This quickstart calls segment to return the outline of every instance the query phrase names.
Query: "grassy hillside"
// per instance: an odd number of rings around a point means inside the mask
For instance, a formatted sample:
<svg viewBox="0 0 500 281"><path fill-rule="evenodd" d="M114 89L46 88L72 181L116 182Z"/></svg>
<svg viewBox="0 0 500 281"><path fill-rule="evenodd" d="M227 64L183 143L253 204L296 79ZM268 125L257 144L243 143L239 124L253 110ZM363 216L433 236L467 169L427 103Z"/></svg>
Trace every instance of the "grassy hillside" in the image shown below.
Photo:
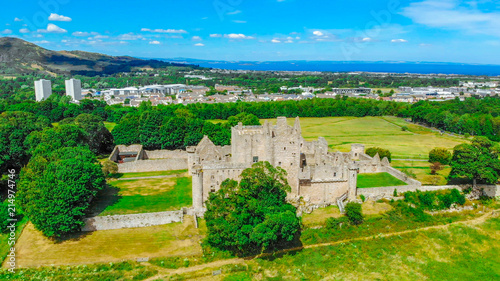
<svg viewBox="0 0 500 281"><path fill-rule="evenodd" d="M0 37L0 74L16 75L36 72L55 75L56 74L76 74L92 76L104 74L112 74L120 72L128 72L135 67L140 68L164 68L175 64L154 60L144 60L126 56L111 56L95 53L79 51L54 51L46 49L18 38L6 37Z"/></svg>

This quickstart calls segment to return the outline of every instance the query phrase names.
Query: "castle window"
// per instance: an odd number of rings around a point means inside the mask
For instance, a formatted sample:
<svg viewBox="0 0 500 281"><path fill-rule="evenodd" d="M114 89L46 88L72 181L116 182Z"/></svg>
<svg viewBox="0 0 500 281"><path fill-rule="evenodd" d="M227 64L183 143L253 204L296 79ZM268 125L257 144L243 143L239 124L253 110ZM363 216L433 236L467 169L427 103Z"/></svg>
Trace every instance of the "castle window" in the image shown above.
<svg viewBox="0 0 500 281"><path fill-rule="evenodd" d="M355 157L359 156L358 155L358 153L355 153Z"/></svg>
<svg viewBox="0 0 500 281"><path fill-rule="evenodd" d="M210 192L214 193L215 191L215 187L212 186L210 190Z"/></svg>
<svg viewBox="0 0 500 281"><path fill-rule="evenodd" d="M259 157L258 156L254 156L253 159L253 163L257 163L259 161Z"/></svg>
<svg viewBox="0 0 500 281"><path fill-rule="evenodd" d="M334 171L334 177L338 176L337 175L336 171L335 173Z"/></svg>
<svg viewBox="0 0 500 281"><path fill-rule="evenodd" d="M280 162L279 161L278 166L281 166L282 162Z"/></svg>
<svg viewBox="0 0 500 281"><path fill-rule="evenodd" d="M286 147L284 147L284 150L286 150Z"/></svg>

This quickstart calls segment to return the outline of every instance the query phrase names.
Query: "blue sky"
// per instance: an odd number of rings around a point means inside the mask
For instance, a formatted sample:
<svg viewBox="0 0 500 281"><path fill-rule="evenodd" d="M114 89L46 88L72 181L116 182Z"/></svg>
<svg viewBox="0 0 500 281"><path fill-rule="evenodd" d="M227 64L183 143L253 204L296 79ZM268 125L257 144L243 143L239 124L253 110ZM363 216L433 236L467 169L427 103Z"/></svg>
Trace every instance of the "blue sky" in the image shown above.
<svg viewBox="0 0 500 281"><path fill-rule="evenodd" d="M0 35L19 37L49 49L60 50L80 50L117 55L157 58L173 58L180 57L222 60L323 60L346 61L352 60L373 61L419 61L500 64L500 1L482 1L426 0L414 1L392 0L383 1L371 0L252 0L149 0L139 1L89 0L85 1L67 0L19 0L15 1L4 1L0 14Z"/></svg>

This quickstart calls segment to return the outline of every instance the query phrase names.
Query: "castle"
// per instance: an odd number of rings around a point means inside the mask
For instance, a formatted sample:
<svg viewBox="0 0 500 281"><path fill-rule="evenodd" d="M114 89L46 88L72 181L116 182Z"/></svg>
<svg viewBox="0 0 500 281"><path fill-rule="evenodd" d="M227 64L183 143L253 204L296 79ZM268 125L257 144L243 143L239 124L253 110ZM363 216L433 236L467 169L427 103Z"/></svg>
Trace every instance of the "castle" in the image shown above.
<svg viewBox="0 0 500 281"><path fill-rule="evenodd" d="M237 180L243 170L252 166L252 164L261 161L266 161L275 166L279 166L287 171L287 179L291 189L288 198L292 200L302 197L311 205L327 205L336 204L345 199L352 200L356 198L357 173L400 172L391 168L387 157L382 160L377 155L373 158L364 153L364 145L358 144L352 144L350 152L329 152L326 140L322 136L315 141L305 141L301 134L301 128L298 116L293 126L288 126L286 117L279 117L275 126L266 121L263 126L242 126L241 123L231 129L231 146L216 146L206 135L197 146L187 148L189 171L193 178L192 190L194 210L198 213L203 213L203 204L208 199L209 193L217 191L224 180L228 178ZM406 175L397 175L407 180Z"/></svg>
<svg viewBox="0 0 500 281"><path fill-rule="evenodd" d="M231 130L231 145L225 146L216 146L206 135L197 146L188 147L186 151L168 151L164 150L152 151L143 150L141 145L123 146L117 146L111 155L109 159L119 163L119 172L138 172L183 169L187 169L192 178L192 189L193 211L201 216L204 212L204 202L208 199L209 193L217 191L224 180L229 179L237 180L243 170L260 161L266 161L287 171L287 179L291 189L287 199L295 202L304 201L306 205L319 207L335 204L341 207L344 200L356 200L357 174L386 172L408 184L420 186L420 182L412 179L403 173L391 167L387 158L381 160L378 155L371 157L364 153L364 145L352 143L350 152L329 152L328 142L322 136L315 141L305 141L301 134L300 118L296 118L293 126L288 126L286 117L278 117L277 124L273 125L267 121L261 126L244 126L240 123Z"/></svg>

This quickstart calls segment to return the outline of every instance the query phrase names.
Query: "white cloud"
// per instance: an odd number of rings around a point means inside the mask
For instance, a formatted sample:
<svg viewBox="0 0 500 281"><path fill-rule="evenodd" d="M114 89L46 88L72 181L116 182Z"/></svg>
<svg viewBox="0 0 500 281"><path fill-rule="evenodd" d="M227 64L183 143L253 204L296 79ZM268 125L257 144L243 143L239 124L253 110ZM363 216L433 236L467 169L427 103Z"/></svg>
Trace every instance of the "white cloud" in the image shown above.
<svg viewBox="0 0 500 281"><path fill-rule="evenodd" d="M313 34L317 36L322 36L325 34L323 32L319 31L314 31Z"/></svg>
<svg viewBox="0 0 500 281"><path fill-rule="evenodd" d="M16 17L14 20L14 21L19 22L24 20L21 19Z"/></svg>
<svg viewBox="0 0 500 281"><path fill-rule="evenodd" d="M32 36L36 38L42 38L45 37L41 34L33 34Z"/></svg>
<svg viewBox="0 0 500 281"><path fill-rule="evenodd" d="M48 19L50 21L56 21L69 22L73 20L71 18L66 16L60 15L53 13L51 13Z"/></svg>
<svg viewBox="0 0 500 281"><path fill-rule="evenodd" d="M233 20L234 23L239 23L244 24L242 23L247 23L247 21L237 20Z"/></svg>
<svg viewBox="0 0 500 281"><path fill-rule="evenodd" d="M43 41L35 41L32 43L37 44L50 44L50 42L45 40L41 40Z"/></svg>
<svg viewBox="0 0 500 281"><path fill-rule="evenodd" d="M202 38L199 36L194 36L193 35L192 40L197 41L202 41Z"/></svg>
<svg viewBox="0 0 500 281"><path fill-rule="evenodd" d="M96 35L92 38L97 39L107 39L110 37L106 35Z"/></svg>
<svg viewBox="0 0 500 281"><path fill-rule="evenodd" d="M6 29L0 32L2 34L11 34L12 32L12 30L8 29Z"/></svg>
<svg viewBox="0 0 500 281"><path fill-rule="evenodd" d="M128 34L123 34L118 36L117 39L121 41L129 41L134 40L145 39L144 37L140 35L136 35L132 33L126 33Z"/></svg>
<svg viewBox="0 0 500 281"><path fill-rule="evenodd" d="M150 41L149 44L156 45L162 44L158 41Z"/></svg>
<svg viewBox="0 0 500 281"><path fill-rule="evenodd" d="M238 10L234 10L236 11L228 12L227 15L234 15L239 14L243 11Z"/></svg>
<svg viewBox="0 0 500 281"><path fill-rule="evenodd" d="M98 35L100 33L94 32L85 32L75 31L77 32L73 32L72 35L75 36L81 37L94 36Z"/></svg>
<svg viewBox="0 0 500 281"><path fill-rule="evenodd" d="M237 34L233 33L231 34L225 34L224 36L225 38L234 39L255 39L255 38L251 36L247 36L243 34Z"/></svg>
<svg viewBox="0 0 500 281"><path fill-rule="evenodd" d="M182 29L156 29L142 28L141 31L144 32L161 33L186 33L188 32Z"/></svg>
<svg viewBox="0 0 500 281"><path fill-rule="evenodd" d="M274 43L281 43L281 41L277 39L272 39L271 42Z"/></svg>
<svg viewBox="0 0 500 281"><path fill-rule="evenodd" d="M202 43L197 43L195 44L193 45L195 46L206 46Z"/></svg>
<svg viewBox="0 0 500 281"><path fill-rule="evenodd" d="M374 40L373 39L369 37L364 37L366 38L362 38L361 41L364 42L373 42Z"/></svg>
<svg viewBox="0 0 500 281"><path fill-rule="evenodd" d="M41 33L65 33L68 31L62 28L61 28L54 24L51 24L49 23L46 29L39 29L38 32Z"/></svg>
<svg viewBox="0 0 500 281"><path fill-rule="evenodd" d="M401 11L403 15L411 19L416 23L436 28L464 31L470 33L491 35L496 36L500 36L500 12L496 11L482 10L477 8L477 1L464 2L455 0L426 0L420 2L412 3Z"/></svg>
<svg viewBox="0 0 500 281"><path fill-rule="evenodd" d="M407 43L408 41L404 39L392 39L391 42L394 43Z"/></svg>
<svg viewBox="0 0 500 281"><path fill-rule="evenodd" d="M29 29L25 28L21 29L18 31L21 33L28 33L31 31Z"/></svg>
<svg viewBox="0 0 500 281"><path fill-rule="evenodd" d="M219 38L223 36L220 34L210 34L210 37L213 38Z"/></svg>

